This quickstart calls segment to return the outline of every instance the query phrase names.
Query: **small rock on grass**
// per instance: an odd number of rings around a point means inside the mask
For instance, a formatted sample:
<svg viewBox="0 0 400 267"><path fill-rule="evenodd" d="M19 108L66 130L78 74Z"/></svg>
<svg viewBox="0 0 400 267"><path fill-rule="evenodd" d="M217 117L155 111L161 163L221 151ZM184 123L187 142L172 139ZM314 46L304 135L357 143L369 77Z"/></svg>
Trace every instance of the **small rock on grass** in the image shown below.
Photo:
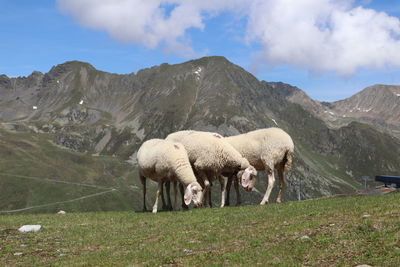
<svg viewBox="0 0 400 267"><path fill-rule="evenodd" d="M307 235L303 235L305 236L300 237L300 240L304 240L309 239L311 238Z"/></svg>
<svg viewBox="0 0 400 267"><path fill-rule="evenodd" d="M192 253L192 251L188 249L184 248L186 249L181 250L185 253L188 254Z"/></svg>
<svg viewBox="0 0 400 267"><path fill-rule="evenodd" d="M18 230L21 232L37 232L41 229L41 225L25 225L21 226Z"/></svg>

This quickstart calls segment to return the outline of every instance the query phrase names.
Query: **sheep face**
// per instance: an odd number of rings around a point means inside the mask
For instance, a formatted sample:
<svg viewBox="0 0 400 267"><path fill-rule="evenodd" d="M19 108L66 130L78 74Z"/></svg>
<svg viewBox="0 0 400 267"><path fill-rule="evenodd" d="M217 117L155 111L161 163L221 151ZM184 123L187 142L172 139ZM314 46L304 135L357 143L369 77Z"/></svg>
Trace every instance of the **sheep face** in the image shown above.
<svg viewBox="0 0 400 267"><path fill-rule="evenodd" d="M247 191L251 191L255 185L256 181L257 172L255 168L252 166L250 166L244 170L240 171L237 175L238 178L241 183L242 187Z"/></svg>
<svg viewBox="0 0 400 267"><path fill-rule="evenodd" d="M194 205L197 206L201 206L202 204L202 200L203 190L199 183L195 182L188 185L185 191L184 197L184 201L186 205L189 205L193 200Z"/></svg>

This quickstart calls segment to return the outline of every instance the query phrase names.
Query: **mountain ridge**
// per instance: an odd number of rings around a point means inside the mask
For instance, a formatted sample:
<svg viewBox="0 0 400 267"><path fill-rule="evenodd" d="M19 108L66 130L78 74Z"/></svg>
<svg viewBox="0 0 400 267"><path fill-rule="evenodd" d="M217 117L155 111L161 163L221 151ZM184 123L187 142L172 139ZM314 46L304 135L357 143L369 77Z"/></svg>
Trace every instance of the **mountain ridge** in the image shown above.
<svg viewBox="0 0 400 267"><path fill-rule="evenodd" d="M340 100L332 102L321 102L314 100L309 97L302 91L294 91L287 99L292 102L299 104L312 113L326 122L331 127L336 128L344 126L353 121L357 121L371 125L383 132L387 133L400 139L400 86L396 85L387 85L378 84L368 87L350 97Z"/></svg>

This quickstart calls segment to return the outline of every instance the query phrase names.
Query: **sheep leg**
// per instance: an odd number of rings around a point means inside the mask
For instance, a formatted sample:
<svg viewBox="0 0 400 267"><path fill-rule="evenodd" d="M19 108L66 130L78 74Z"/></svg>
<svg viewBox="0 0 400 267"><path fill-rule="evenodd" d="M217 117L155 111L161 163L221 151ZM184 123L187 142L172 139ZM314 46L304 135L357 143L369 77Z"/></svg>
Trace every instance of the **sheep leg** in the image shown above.
<svg viewBox="0 0 400 267"><path fill-rule="evenodd" d="M173 183L174 197L174 201L173 210L176 210L177 204L177 181L174 181Z"/></svg>
<svg viewBox="0 0 400 267"><path fill-rule="evenodd" d="M232 183L233 176L229 175L227 178L226 193L226 195L225 206L229 206L230 204L230 190Z"/></svg>
<svg viewBox="0 0 400 267"><path fill-rule="evenodd" d="M170 186L171 182L170 181L166 181L168 182L165 182L166 190L167 204L166 208L168 209L166 210L172 210L172 204L170 194Z"/></svg>
<svg viewBox="0 0 400 267"><path fill-rule="evenodd" d="M234 182L234 186L236 193L236 206L240 206L241 204L241 198L239 188L239 180L236 176L236 174L234 174L233 178Z"/></svg>
<svg viewBox="0 0 400 267"><path fill-rule="evenodd" d="M160 195L161 193L162 208L163 210L167 210L167 207L164 196L164 186L163 186L165 183L166 182L161 182L162 185L161 186L161 190Z"/></svg>
<svg viewBox="0 0 400 267"><path fill-rule="evenodd" d="M204 187L203 202L206 207L208 206L211 207L211 190L210 192L211 186L210 182L207 177L206 179L205 177L204 182Z"/></svg>
<svg viewBox="0 0 400 267"><path fill-rule="evenodd" d="M209 207L212 208L212 200L211 197L212 199L211 193L212 183L210 180L210 186L208 195Z"/></svg>
<svg viewBox="0 0 400 267"><path fill-rule="evenodd" d="M140 179L143 186L143 210L144 212L147 211L146 204L146 178L144 176L140 175Z"/></svg>
<svg viewBox="0 0 400 267"><path fill-rule="evenodd" d="M219 179L221 187L221 204L220 206L221 208L224 207L225 203L225 194L228 178L223 176L220 176Z"/></svg>
<svg viewBox="0 0 400 267"><path fill-rule="evenodd" d="M207 202L209 201L211 197L208 197L208 192L210 188L210 182L205 174L206 173L200 172L199 171L197 177L196 175L197 180L203 189L203 195L201 201L205 207L206 205L207 207Z"/></svg>
<svg viewBox="0 0 400 267"><path fill-rule="evenodd" d="M160 181L158 184L158 189L156 193L156 198L152 211L153 213L157 213L158 203L158 199L160 198L163 185L162 181L161 183Z"/></svg>
<svg viewBox="0 0 400 267"><path fill-rule="evenodd" d="M265 194L260 204L260 205L264 205L264 204L268 203L269 198L273 187L275 183L274 171L273 170L269 170L267 171L268 175L268 186Z"/></svg>
<svg viewBox="0 0 400 267"><path fill-rule="evenodd" d="M184 199L184 188L183 184L180 183L179 186L179 188L181 195L182 206L181 204L182 209L187 210L188 210L188 206L185 204Z"/></svg>
<svg viewBox="0 0 400 267"><path fill-rule="evenodd" d="M282 166L276 171L278 171L279 185L279 190L276 201L277 203L281 203L282 199L281 201L282 194L285 188L284 171L283 167Z"/></svg>

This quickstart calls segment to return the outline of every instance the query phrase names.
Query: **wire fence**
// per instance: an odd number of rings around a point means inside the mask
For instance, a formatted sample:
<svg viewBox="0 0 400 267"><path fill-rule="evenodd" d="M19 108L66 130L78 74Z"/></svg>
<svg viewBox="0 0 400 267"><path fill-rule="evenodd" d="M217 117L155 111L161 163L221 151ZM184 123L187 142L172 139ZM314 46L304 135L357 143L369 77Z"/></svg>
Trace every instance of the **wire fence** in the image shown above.
<svg viewBox="0 0 400 267"><path fill-rule="evenodd" d="M106 187L89 184L78 183L60 180L53 179L47 178L30 176L20 175L5 173L0 173L1 176L6 176L20 178L33 180L45 182L59 183L66 184L82 186L95 188L100 189L105 189L103 190L112 189Z"/></svg>
<svg viewBox="0 0 400 267"><path fill-rule="evenodd" d="M32 180L44 182L58 183L65 184L81 186L94 188L98 189L107 190L105 191L99 192L82 196L77 198L63 201L60 201L44 204L32 206L18 209L0 211L0 214L13 213L29 210L37 208L41 208L55 205L69 203L82 200L89 198L95 197L112 192L117 191L117 189L113 188L109 188L95 185L89 184L78 183L52 179L48 178L30 176L20 175L5 173L0 173L1 176L13 177Z"/></svg>
<svg viewBox="0 0 400 267"><path fill-rule="evenodd" d="M0 211L0 215L2 213L12 213L29 210L31 209L40 208L46 207L54 205L68 203L77 201L93 197L97 197L97 196L112 192L118 190L113 188L107 191L100 192L92 194L69 200L56 202L45 204L27 207L25 208L23 208L11 210Z"/></svg>

